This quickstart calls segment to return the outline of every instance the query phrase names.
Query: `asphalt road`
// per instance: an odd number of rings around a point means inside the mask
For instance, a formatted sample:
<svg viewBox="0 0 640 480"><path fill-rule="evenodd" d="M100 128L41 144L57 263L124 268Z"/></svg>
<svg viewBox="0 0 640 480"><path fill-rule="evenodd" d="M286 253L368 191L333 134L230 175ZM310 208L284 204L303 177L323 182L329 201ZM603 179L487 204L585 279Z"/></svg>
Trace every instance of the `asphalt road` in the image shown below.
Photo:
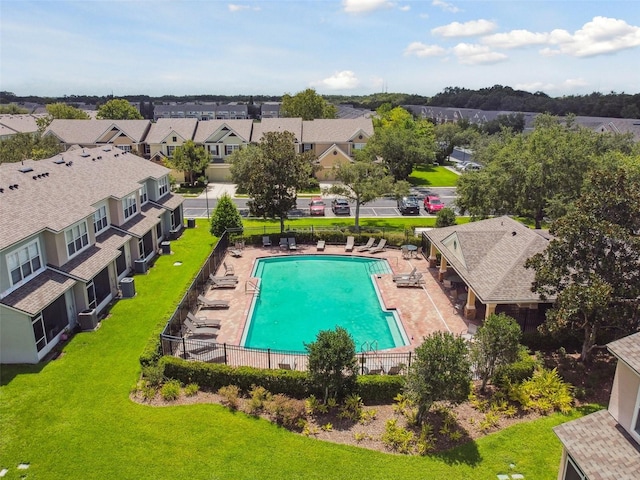
<svg viewBox="0 0 640 480"><path fill-rule="evenodd" d="M381 198L360 207L360 217L397 217L402 216L398 210L395 199L389 198ZM203 198L186 198L183 205L184 209L184 216L188 218L198 218L207 217L207 205L211 212L217 204L217 198L201 199ZM456 191L455 187L437 187L425 188L420 187L411 189L413 194L421 198L428 194L434 194L438 195L446 206L453 208L456 195ZM290 212L290 217L301 216L299 217L309 216L309 207L308 209L309 198L298 198L297 207L294 211ZM242 213L248 211L247 206L248 198L234 198L233 201ZM335 217L330 207L331 197L324 197L327 206L325 210L325 217ZM422 207L420 211L420 216L430 217L431 216ZM351 203L351 213L350 217L354 217L355 211L355 206ZM338 217L347 217L345 214Z"/></svg>

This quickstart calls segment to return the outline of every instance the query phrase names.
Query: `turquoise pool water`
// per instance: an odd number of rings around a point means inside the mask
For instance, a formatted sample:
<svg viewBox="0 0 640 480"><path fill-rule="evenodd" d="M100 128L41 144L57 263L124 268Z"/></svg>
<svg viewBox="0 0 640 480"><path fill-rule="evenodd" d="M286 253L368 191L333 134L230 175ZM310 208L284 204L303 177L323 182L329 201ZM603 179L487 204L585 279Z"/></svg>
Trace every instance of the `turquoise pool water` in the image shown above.
<svg viewBox="0 0 640 480"><path fill-rule="evenodd" d="M384 311L371 275L378 273L390 273L388 263L384 260L354 257L319 255L296 255L258 260L252 276L261 278L259 294L255 296L247 324L243 333L242 346L253 348L269 348L279 350L305 351L304 344L314 341L319 330L333 330L337 325L345 328L354 338L357 352L371 345L380 350L408 344L406 336L395 311Z"/></svg>

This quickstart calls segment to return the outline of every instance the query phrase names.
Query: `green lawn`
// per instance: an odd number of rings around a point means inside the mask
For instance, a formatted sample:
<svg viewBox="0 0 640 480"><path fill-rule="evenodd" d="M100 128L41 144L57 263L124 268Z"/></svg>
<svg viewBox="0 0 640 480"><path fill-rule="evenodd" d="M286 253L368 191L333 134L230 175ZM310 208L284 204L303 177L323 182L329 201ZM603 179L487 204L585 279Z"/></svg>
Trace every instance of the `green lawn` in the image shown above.
<svg viewBox="0 0 640 480"><path fill-rule="evenodd" d="M457 183L458 175L455 173L442 166L417 166L407 180L414 186L437 187L454 187Z"/></svg>
<svg viewBox="0 0 640 480"><path fill-rule="evenodd" d="M157 408L130 402L129 393L140 373L138 358L149 338L157 334L213 245L205 220L198 220L196 229L188 229L178 241L172 243L173 255L160 257L148 274L135 276L136 298L118 301L97 332L78 334L69 341L58 359L35 366L2 366L0 393L0 469L9 468L6 479L26 478L31 479L231 479L401 479L495 479L497 473L506 473L511 463L528 479L555 479L562 447L550 427L581 415L577 412L570 416L557 415L513 427L447 453L423 458L392 455L323 442L297 435L263 421L232 413L217 405L200 405ZM15 469L22 462L31 464L26 472Z"/></svg>

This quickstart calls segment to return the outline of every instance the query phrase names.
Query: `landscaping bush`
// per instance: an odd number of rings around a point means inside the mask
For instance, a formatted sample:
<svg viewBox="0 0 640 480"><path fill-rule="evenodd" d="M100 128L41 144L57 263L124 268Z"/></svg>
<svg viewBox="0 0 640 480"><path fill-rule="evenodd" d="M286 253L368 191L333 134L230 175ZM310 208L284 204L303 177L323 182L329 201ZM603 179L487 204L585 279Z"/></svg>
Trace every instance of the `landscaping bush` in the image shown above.
<svg viewBox="0 0 640 480"><path fill-rule="evenodd" d="M512 364L502 365L497 368L492 381L496 385L501 388L504 388L511 384L521 383L532 376L536 367L540 364L536 359L529 354L526 347L522 347L518 355L518 360Z"/></svg>
<svg viewBox="0 0 640 480"><path fill-rule="evenodd" d="M277 394L272 397L270 401L266 403L266 409L277 424L289 429L293 429L299 427L300 423L306 416L305 402L302 400L294 399L282 394Z"/></svg>
<svg viewBox="0 0 640 480"><path fill-rule="evenodd" d="M356 391L365 404L380 404L391 403L396 396L403 391L405 380L404 375L359 375L357 378Z"/></svg>
<svg viewBox="0 0 640 480"><path fill-rule="evenodd" d="M559 411L566 414L571 410L573 403L572 390L572 386L562 380L556 369L549 370L542 368L538 368L532 377L520 384L511 386L508 393L510 399L520 403L524 411L534 411L546 415L555 411Z"/></svg>
<svg viewBox="0 0 640 480"><path fill-rule="evenodd" d="M181 383L177 380L169 380L162 386L161 391L161 395L164 400L171 401L176 400L179 398L181 390Z"/></svg>

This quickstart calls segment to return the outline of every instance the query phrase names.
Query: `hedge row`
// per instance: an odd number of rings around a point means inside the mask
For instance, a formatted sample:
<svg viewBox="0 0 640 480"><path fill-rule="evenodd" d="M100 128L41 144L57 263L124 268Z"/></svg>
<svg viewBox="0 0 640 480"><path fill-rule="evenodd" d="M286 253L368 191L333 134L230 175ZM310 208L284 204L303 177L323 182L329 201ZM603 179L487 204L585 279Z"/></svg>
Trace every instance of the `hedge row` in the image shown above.
<svg viewBox="0 0 640 480"><path fill-rule="evenodd" d="M176 357L165 356L160 361L165 377L178 380L183 384L196 383L204 391L216 391L223 386L232 385L238 386L244 394L249 392L253 386L261 386L274 394L282 393L293 398L303 399L312 394L318 397L322 397L322 392L309 382L307 373L298 371L261 369L250 367L234 367L222 364L213 364L187 361ZM357 392L365 403L370 404L391 403L396 395L401 392L404 385L404 377L397 375L362 375L357 377Z"/></svg>
<svg viewBox="0 0 640 480"><path fill-rule="evenodd" d="M365 244L370 237L376 238L376 242L383 237L387 239L387 245L392 246L400 246L406 244L413 244L417 246L421 246L421 236L407 235L401 231L364 233L356 234L348 230L324 230L318 229L313 231L300 231L270 234L272 244L277 245L278 241L281 236L295 236L297 243L302 244L314 244L319 240L323 240L328 244L346 244L346 240L348 236L354 236L356 246L357 245ZM255 235L237 235L230 240L234 241L240 239L244 240L247 245L261 246L264 234L257 234Z"/></svg>

